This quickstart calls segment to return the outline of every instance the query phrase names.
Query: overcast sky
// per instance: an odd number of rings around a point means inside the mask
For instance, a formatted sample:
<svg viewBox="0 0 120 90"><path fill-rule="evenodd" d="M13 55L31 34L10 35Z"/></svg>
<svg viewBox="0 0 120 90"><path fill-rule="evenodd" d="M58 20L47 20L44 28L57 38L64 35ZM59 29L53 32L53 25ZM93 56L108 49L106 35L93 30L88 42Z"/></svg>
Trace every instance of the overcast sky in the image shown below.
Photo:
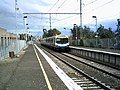
<svg viewBox="0 0 120 90"><path fill-rule="evenodd" d="M24 17L23 13L79 13L80 11L80 0L16 0L17 4L17 8L19 8L20 9L16 11L16 15L15 13L15 0L1 0L0 3L0 27L7 29L7 31L14 32L25 32L25 24L23 18ZM93 16L97 16L98 25L101 23L106 25L104 26L111 27L111 24L115 27L116 26L115 23L117 23L117 19L120 18L120 0L82 0L82 8L83 26L86 25L93 29L95 29L95 19L91 17ZM68 15L52 14L51 17L51 24L52 28L56 28L60 30L63 33L70 33L70 28L72 28L74 23L75 24L80 25L80 22L79 15ZM27 21L29 29L30 32L33 33L40 32L37 34L41 34L42 33L42 29L44 28L48 30L50 28L50 24L49 15L43 14L33 14L31 15L27 15ZM108 22L112 22L112 23L106 23ZM16 27L15 27L17 24L17 30ZM16 20L15 15L17 18ZM66 30L63 29L66 28Z"/></svg>

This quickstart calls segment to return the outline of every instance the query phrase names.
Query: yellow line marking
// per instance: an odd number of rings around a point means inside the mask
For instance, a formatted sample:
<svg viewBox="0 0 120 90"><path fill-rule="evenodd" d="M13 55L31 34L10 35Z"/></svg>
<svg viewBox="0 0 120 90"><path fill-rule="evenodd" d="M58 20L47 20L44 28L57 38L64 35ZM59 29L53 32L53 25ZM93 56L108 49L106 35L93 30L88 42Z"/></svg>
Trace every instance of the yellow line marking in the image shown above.
<svg viewBox="0 0 120 90"><path fill-rule="evenodd" d="M37 49L43 56L45 59L49 64L54 71L63 82L67 87L69 90L84 90L78 85L76 85L78 84L74 82L67 74L54 63L51 58L46 55L35 43L34 45Z"/></svg>
<svg viewBox="0 0 120 90"><path fill-rule="evenodd" d="M34 46L34 50L36 55L39 62L39 64L42 70L44 76L49 90L53 90L52 89L50 82L44 69L41 61L35 48Z"/></svg>

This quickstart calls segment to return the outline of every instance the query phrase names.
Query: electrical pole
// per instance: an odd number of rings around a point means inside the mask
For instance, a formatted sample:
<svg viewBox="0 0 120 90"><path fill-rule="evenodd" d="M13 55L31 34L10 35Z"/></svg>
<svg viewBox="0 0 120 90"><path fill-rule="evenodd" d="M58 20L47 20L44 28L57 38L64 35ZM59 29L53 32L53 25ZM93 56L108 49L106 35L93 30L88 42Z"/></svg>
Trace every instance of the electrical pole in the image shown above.
<svg viewBox="0 0 120 90"><path fill-rule="evenodd" d="M16 52L17 54L18 49L17 48L18 44L17 43L18 39L17 26L17 9L18 11L17 4L17 0L15 0L15 26L16 38L16 47L15 45ZM13 48L13 50L14 50L14 49Z"/></svg>
<svg viewBox="0 0 120 90"><path fill-rule="evenodd" d="M49 21L50 25L50 31L51 29L51 14L49 14L49 19L50 23Z"/></svg>
<svg viewBox="0 0 120 90"><path fill-rule="evenodd" d="M82 0L80 0L80 26L82 29Z"/></svg>
<svg viewBox="0 0 120 90"><path fill-rule="evenodd" d="M17 33L17 0L15 0L15 29ZM16 36L16 41L17 39L17 34Z"/></svg>

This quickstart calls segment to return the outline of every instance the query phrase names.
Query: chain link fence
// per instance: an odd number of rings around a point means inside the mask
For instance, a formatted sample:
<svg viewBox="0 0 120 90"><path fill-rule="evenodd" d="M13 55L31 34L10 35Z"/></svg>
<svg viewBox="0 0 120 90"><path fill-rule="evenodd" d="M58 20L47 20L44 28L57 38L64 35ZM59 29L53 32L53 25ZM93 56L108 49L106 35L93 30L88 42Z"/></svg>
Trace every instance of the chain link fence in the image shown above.
<svg viewBox="0 0 120 90"><path fill-rule="evenodd" d="M109 39L111 38L103 39L96 38L94 39L83 39L79 40L81 39L77 40L70 40L70 45L75 46L80 46L87 47L100 48L114 49L120 49L120 39L113 38Z"/></svg>

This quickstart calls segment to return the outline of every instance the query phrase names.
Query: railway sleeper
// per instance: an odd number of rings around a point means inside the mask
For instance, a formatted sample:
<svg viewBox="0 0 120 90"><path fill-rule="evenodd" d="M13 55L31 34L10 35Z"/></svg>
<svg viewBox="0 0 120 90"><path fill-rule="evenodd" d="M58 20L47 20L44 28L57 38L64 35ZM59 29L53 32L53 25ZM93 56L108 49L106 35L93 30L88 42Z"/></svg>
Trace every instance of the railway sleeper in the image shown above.
<svg viewBox="0 0 120 90"><path fill-rule="evenodd" d="M75 78L74 77L74 82L75 82L79 85L84 89L91 89L91 90L96 89L100 89L102 88L96 85L96 84L91 81L88 80L90 79L83 80L79 80Z"/></svg>
<svg viewBox="0 0 120 90"><path fill-rule="evenodd" d="M84 82L75 82L78 84L93 84L93 82L89 81L85 82L87 81L82 81Z"/></svg>
<svg viewBox="0 0 120 90"><path fill-rule="evenodd" d="M80 84L81 87L90 87L95 86L93 87L98 86L96 84L92 83L90 84ZM78 83L78 85L79 85L79 84Z"/></svg>
<svg viewBox="0 0 120 90"><path fill-rule="evenodd" d="M85 90L105 90L101 88L102 87L97 86L95 87L81 87Z"/></svg>
<svg viewBox="0 0 120 90"><path fill-rule="evenodd" d="M81 79L79 80L73 80L76 82L93 82L88 79Z"/></svg>

